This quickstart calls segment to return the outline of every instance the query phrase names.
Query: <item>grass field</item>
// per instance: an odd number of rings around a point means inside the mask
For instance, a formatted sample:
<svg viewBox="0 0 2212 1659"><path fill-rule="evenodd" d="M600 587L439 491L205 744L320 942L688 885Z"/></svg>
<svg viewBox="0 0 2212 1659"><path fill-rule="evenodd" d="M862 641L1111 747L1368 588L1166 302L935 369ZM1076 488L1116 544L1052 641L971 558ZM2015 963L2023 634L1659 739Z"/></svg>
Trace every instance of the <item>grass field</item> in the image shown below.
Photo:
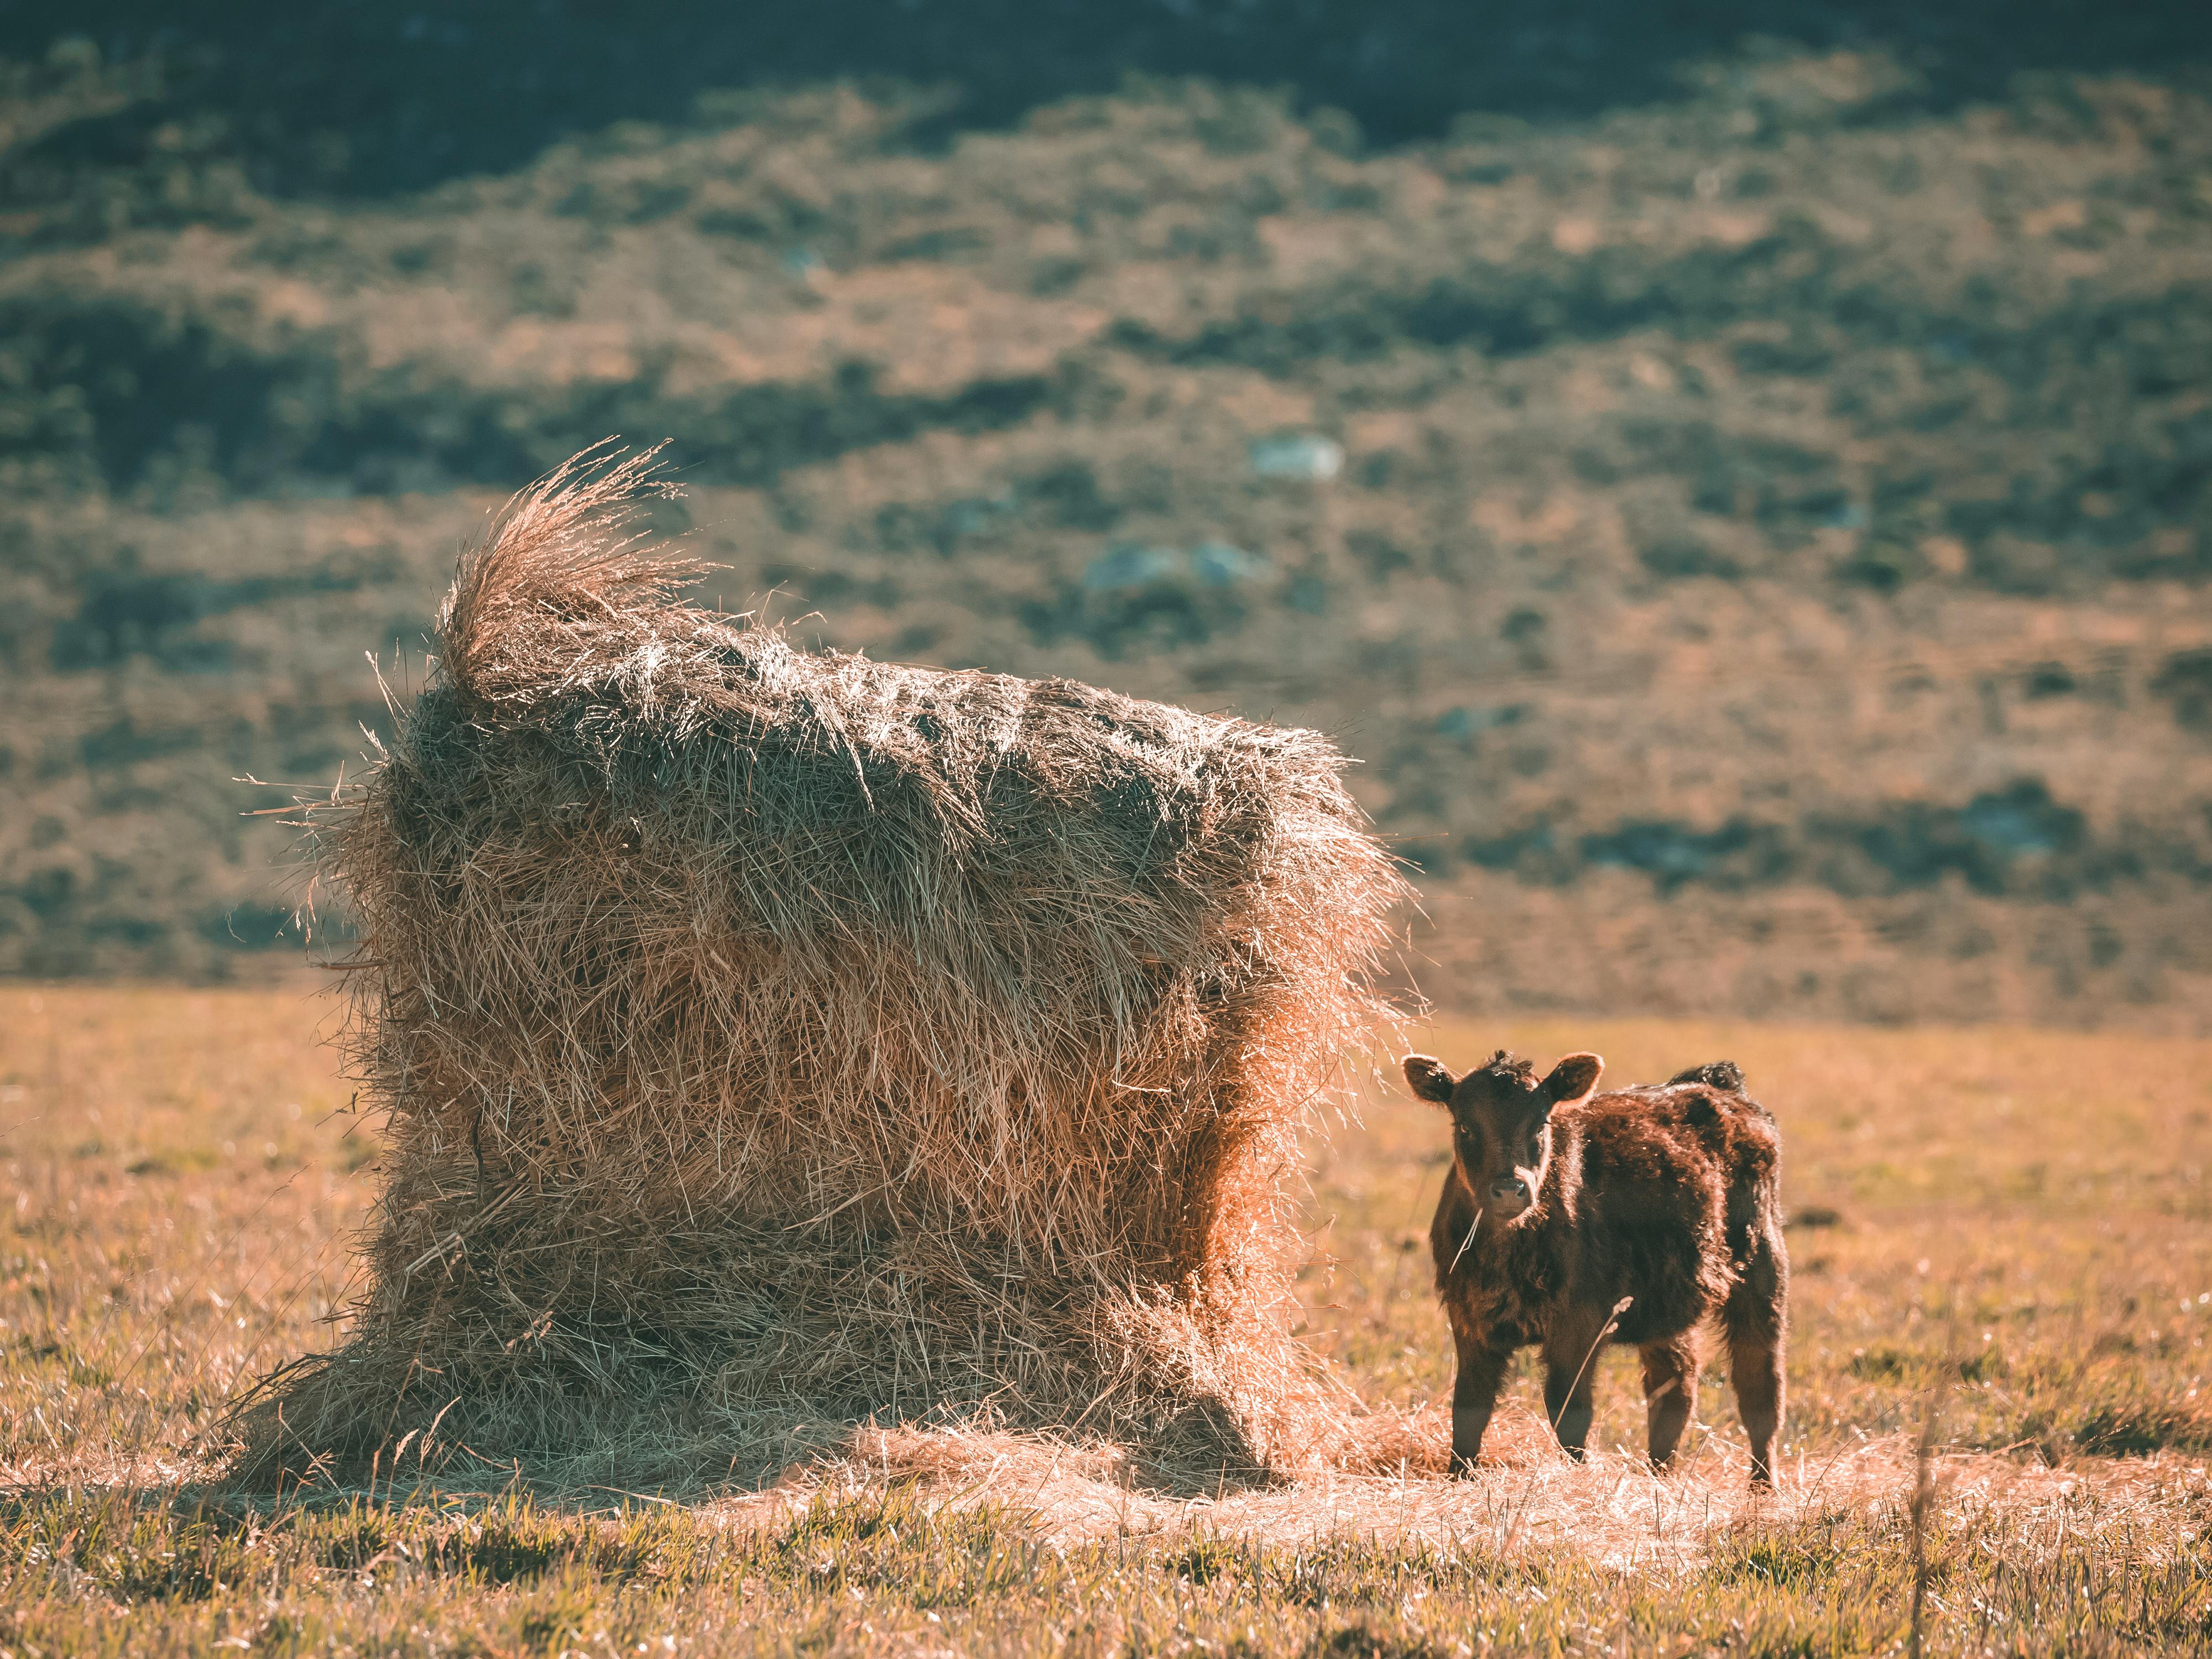
<svg viewBox="0 0 2212 1659"><path fill-rule="evenodd" d="M306 991L0 988L0 1649L9 1655L224 1650L454 1654L848 1650L1404 1655L1478 1652L1903 1652L1917 1585L1926 1652L2112 1653L2212 1648L2212 1042L2098 1034L1519 1021L1419 1034L1456 1064L1503 1042L1546 1058L1572 1046L1600 1048L1619 1082L1728 1054L1783 1121L1796 1286L1783 1493L1754 1503L1723 1381L1710 1376L1686 1467L1660 1480L1638 1468L1629 1362L1604 1361L1593 1460L1573 1468L1546 1443L1528 1375L1516 1380L1496 1465L1468 1484L1440 1479L1449 1352L1430 1288L1424 1230L1444 1156L1437 1118L1383 1094L1313 1152L1311 1335L1370 1403L1406 1418L1413 1449L1398 1471L1195 1494L1151 1489L1109 1446L1046 1447L1002 1434L866 1431L764 1492L545 1491L494 1470L466 1490L408 1467L369 1489L271 1502L207 1486L203 1437L244 1378L329 1339L377 1150L314 1035L328 1007Z"/></svg>

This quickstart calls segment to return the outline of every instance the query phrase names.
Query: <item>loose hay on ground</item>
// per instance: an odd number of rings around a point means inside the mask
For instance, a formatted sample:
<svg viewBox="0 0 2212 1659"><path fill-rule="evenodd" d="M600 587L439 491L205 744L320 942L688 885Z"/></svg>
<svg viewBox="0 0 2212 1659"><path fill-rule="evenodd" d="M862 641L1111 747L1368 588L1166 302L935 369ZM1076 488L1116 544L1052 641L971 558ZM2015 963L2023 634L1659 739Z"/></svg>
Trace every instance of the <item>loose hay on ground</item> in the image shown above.
<svg viewBox="0 0 2212 1659"><path fill-rule="evenodd" d="M368 779L307 814L321 878L343 896L362 943L351 965L350 1052L368 1104L387 1115L390 1152L346 1344L267 1377L238 1413L246 1473L356 1467L398 1443L664 1475L773 1466L862 1418L967 1414L1139 1437L1156 1461L1281 1468L1330 1445L1346 1400L1287 1331L1297 1132L1376 1011L1367 987L1404 886L1339 782L1340 757L1320 735L1203 716L1079 686L819 655L682 600L692 568L625 534L649 459L580 461L513 501L463 563L440 620L436 670Z"/></svg>
<svg viewBox="0 0 2212 1659"><path fill-rule="evenodd" d="M725 1499L707 1510L749 1524L772 1524L821 1497L840 1499L908 1489L932 1510L993 1510L1062 1547L1123 1538L1228 1537L1272 1548L1298 1548L1347 1540L1527 1562L1564 1553L1613 1570L1657 1575L1702 1571L1735 1547L1767 1533L1876 1516L1901 1523L1918 1478L1913 1436L1884 1435L1790 1462L1776 1492L1749 1489L1746 1449L1722 1437L1703 1435L1679 1467L1660 1474L1627 1449L1596 1449L1581 1464L1565 1459L1541 1417L1510 1407L1500 1415L1491 1460L1469 1479L1447 1478L1448 1411L1439 1405L1397 1422L1399 1462L1376 1436L1365 1466L1310 1470L1296 1480L1180 1494L1145 1484L1118 1448L1040 1435L865 1426L824 1455L793 1468L771 1491ZM2060 1469L1996 1453L1948 1452L1931 1462L1935 1525L1952 1530L1978 1521L2010 1528L2019 1550L2041 1529L2063 1540L2108 1534L2117 1559L2160 1565L2183 1558L2212 1487L2203 1464L2190 1460L2078 1460Z"/></svg>

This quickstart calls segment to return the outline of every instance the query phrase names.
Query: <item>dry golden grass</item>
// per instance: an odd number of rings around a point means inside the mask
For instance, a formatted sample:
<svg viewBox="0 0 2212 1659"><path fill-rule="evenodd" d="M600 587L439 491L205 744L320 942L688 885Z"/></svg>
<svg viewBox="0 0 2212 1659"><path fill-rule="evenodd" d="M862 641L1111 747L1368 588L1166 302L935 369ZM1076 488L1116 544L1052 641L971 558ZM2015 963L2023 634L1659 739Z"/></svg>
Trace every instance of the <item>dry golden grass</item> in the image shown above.
<svg viewBox="0 0 2212 1659"><path fill-rule="evenodd" d="M1929 1652L2148 1651L2198 1648L2210 1637L2212 1237L2204 1174L2212 1159L2212 1044L2020 1031L1866 1031L1629 1023L1448 1024L1418 1039L1449 1057L1504 1042L1537 1054L1595 1046L1623 1081L1729 1054L1784 1123L1793 1230L1795 1337L1782 1494L1751 1500L1725 1388L1711 1376L1685 1468L1654 1480L1632 1458L1639 1428L1626 1361L1604 1360L1591 1463L1567 1465L1534 1418L1534 1379L1517 1382L1492 1468L1469 1484L1441 1478L1449 1357L1419 1234L1442 1175L1440 1126L1429 1109L1381 1092L1312 1158L1309 1335L1376 1407L1374 1446L1403 1467L1201 1491L1161 1486L1116 1445L969 1427L837 1425L768 1488L624 1495L620 1480L559 1492L504 1469L427 1485L413 1468L322 1501L275 1505L204 1487L205 1435L244 1377L323 1345L373 1188L331 1054L313 1041L331 1007L303 990L222 992L0 987L6 1176L0 1415L0 1644L15 1651L197 1651L225 1641L275 1651L597 1652L672 1636L688 1651L945 1650L1449 1653L1462 1641L1510 1650L1893 1650L1909 1615L1913 1443L1932 1383L1939 1407L1926 1636Z"/></svg>

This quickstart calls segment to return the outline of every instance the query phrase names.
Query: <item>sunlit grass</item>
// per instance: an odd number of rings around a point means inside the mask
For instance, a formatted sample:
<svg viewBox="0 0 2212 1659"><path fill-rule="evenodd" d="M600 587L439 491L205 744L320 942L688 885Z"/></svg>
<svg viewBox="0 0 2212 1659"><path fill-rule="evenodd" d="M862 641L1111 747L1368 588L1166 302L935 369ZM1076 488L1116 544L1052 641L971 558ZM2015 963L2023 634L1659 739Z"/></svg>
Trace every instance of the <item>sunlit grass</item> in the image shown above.
<svg viewBox="0 0 2212 1659"><path fill-rule="evenodd" d="M542 1492L520 1470L429 1484L403 1453L373 1488L250 1498L204 1483L203 1437L241 1379L328 1340L374 1169L314 1028L324 1007L307 994L0 988L0 1647L13 1654L255 1651L459 1654L945 1650L1359 1655L1688 1650L1824 1654L1901 1650L1911 1589L1907 1436L1936 1389L1940 1496L1926 1539L1929 1652L2172 1651L2212 1644L2212 1482L2206 1478L2212 1045L2098 1036L1513 1022L1420 1034L1456 1062L1504 1042L1540 1056L1595 1046L1624 1082L1728 1054L1783 1121L1796 1282L1784 1501L1767 1510L1741 1502L1724 1380L1710 1375L1685 1474L1659 1483L1634 1471L1639 1416L1626 1361L1606 1359L1593 1466L1570 1473L1522 1414L1506 1468L1468 1487L1422 1473L1318 1496L1278 1489L1198 1501L1132 1488L1127 1466L1097 1465L1081 1516L1042 1480L994 1480L989 1446L943 1480L887 1455L799 1474L767 1493ZM1417 1411L1448 1389L1450 1366L1422 1235L1442 1175L1440 1122L1379 1088L1355 1126L1315 1146L1310 1333L1371 1401ZM1624 1550L1620 1514L1674 1505Z"/></svg>

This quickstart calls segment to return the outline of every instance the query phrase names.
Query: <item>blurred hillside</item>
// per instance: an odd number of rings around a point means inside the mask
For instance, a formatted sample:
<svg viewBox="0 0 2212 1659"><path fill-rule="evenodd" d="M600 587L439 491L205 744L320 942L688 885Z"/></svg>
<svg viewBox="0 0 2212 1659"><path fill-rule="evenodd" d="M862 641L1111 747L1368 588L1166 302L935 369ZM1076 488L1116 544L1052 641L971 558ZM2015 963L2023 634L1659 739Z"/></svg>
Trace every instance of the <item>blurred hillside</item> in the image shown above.
<svg viewBox="0 0 2212 1659"><path fill-rule="evenodd" d="M656 37L538 8L239 9L196 36L125 4L86 21L0 9L0 971L229 975L298 959L282 827L248 813L349 769L388 715L365 650L404 693L455 550L505 492L596 439L670 440L690 498L660 520L720 565L709 592L844 649L1043 674L1329 730L1361 761L1352 783L1430 895L1413 959L1424 988L1449 1004L1895 1019L2006 1018L2212 1027L2212 77L2197 15L2046 7L1737 13L1511 8L1479 40L1458 8L1395 10L1253 7L813 9L746 39L684 13Z"/></svg>

